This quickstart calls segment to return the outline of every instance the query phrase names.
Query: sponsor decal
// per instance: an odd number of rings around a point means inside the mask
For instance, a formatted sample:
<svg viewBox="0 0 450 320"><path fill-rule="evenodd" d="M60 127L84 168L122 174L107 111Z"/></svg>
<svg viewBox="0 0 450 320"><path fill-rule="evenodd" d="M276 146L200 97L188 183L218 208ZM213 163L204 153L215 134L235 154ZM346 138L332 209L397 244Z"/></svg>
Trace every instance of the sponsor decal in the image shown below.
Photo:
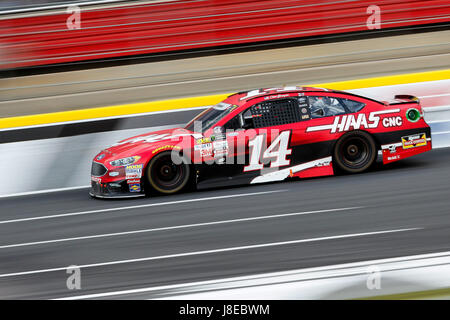
<svg viewBox="0 0 450 320"><path fill-rule="evenodd" d="M212 143L204 143L206 144L202 144L196 145L194 146L194 150L198 151L211 149L212 151Z"/></svg>
<svg viewBox="0 0 450 320"><path fill-rule="evenodd" d="M141 188L140 183L135 183L137 184L129 184L129 191L132 192L140 192L141 190Z"/></svg>
<svg viewBox="0 0 450 320"><path fill-rule="evenodd" d="M389 161L399 160L400 159L400 155L395 155L393 156L388 156L387 159Z"/></svg>
<svg viewBox="0 0 450 320"><path fill-rule="evenodd" d="M383 119L382 122L383 126L387 128L390 127L394 127L403 125L402 124L402 118L399 116L395 116L397 117L388 117Z"/></svg>
<svg viewBox="0 0 450 320"><path fill-rule="evenodd" d="M425 132L420 134L412 135L403 137L401 138L402 142L403 149L408 149L410 148L419 147L427 145L427 141Z"/></svg>
<svg viewBox="0 0 450 320"><path fill-rule="evenodd" d="M272 95L264 97L264 101L265 100L275 99L288 97L291 95L287 94L275 94L277 95Z"/></svg>
<svg viewBox="0 0 450 320"><path fill-rule="evenodd" d="M388 148L391 154L394 153L396 153L397 149L397 146L395 145L390 145Z"/></svg>
<svg viewBox="0 0 450 320"><path fill-rule="evenodd" d="M127 183L130 184L140 184L140 179L130 179L132 180L127 180Z"/></svg>
<svg viewBox="0 0 450 320"><path fill-rule="evenodd" d="M226 135L223 133L219 133L221 134L217 134L213 136L211 136L211 141L215 141L222 140L226 139Z"/></svg>
<svg viewBox="0 0 450 320"><path fill-rule="evenodd" d="M96 160L102 160L105 156L105 154L99 154L101 155L97 156Z"/></svg>
<svg viewBox="0 0 450 320"><path fill-rule="evenodd" d="M172 145L164 145L166 146L162 146L157 148L152 151L152 154L154 154L160 151L169 149L174 150L180 150L181 148L180 146Z"/></svg>
<svg viewBox="0 0 450 320"><path fill-rule="evenodd" d="M198 144L204 144L209 143L211 142L211 138L205 137L203 138L197 139L196 142Z"/></svg>
<svg viewBox="0 0 450 320"><path fill-rule="evenodd" d="M126 179L130 179L141 178L142 176L142 172L143 164L135 164L137 165L132 165L126 166L125 171L126 175Z"/></svg>
<svg viewBox="0 0 450 320"><path fill-rule="evenodd" d="M353 114L344 115L340 116L336 116L333 123L328 125L324 125L309 127L305 130L308 132L330 130L330 133L333 133L347 131L352 129L357 130L361 128L377 128L381 122L384 127L393 127L402 125L402 120L400 116L389 117L385 118L381 121L380 115L392 113L396 113L400 111L400 109L389 109L391 110L386 110L371 112L368 117L363 113L355 115Z"/></svg>
<svg viewBox="0 0 450 320"><path fill-rule="evenodd" d="M201 157L209 157L213 155L212 150L213 149L207 149L205 150L201 150L200 153Z"/></svg>
<svg viewBox="0 0 450 320"><path fill-rule="evenodd" d="M226 149L228 148L228 144L227 140L219 140L221 141L217 141L213 142L213 145L214 149Z"/></svg>
<svg viewBox="0 0 450 320"><path fill-rule="evenodd" d="M220 140L222 141L217 141L213 142L213 147L215 157L216 156L223 156L228 154L228 142L225 140Z"/></svg>
<svg viewBox="0 0 450 320"><path fill-rule="evenodd" d="M110 173L109 171L109 176L114 177L119 176L119 172L115 171L111 171Z"/></svg>
<svg viewBox="0 0 450 320"><path fill-rule="evenodd" d="M101 178L99 177L91 176L91 180L98 183L101 183Z"/></svg>
<svg viewBox="0 0 450 320"><path fill-rule="evenodd" d="M200 154L202 157L211 156L213 155L213 147L212 143L204 143L206 144L195 145L193 150L200 151Z"/></svg>
<svg viewBox="0 0 450 320"><path fill-rule="evenodd" d="M331 166L330 165L331 163L331 159L327 158L323 160L319 160L315 165L317 167Z"/></svg>

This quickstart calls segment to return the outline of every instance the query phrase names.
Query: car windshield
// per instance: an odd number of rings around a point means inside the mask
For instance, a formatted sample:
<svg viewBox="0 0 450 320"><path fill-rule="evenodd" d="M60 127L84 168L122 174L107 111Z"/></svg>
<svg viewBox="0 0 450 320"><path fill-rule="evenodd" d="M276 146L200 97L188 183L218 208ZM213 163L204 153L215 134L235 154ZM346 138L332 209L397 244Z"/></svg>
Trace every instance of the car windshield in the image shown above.
<svg viewBox="0 0 450 320"><path fill-rule="evenodd" d="M196 132L204 132L210 128L233 110L232 105L222 102L209 108L201 113L186 125L185 129Z"/></svg>

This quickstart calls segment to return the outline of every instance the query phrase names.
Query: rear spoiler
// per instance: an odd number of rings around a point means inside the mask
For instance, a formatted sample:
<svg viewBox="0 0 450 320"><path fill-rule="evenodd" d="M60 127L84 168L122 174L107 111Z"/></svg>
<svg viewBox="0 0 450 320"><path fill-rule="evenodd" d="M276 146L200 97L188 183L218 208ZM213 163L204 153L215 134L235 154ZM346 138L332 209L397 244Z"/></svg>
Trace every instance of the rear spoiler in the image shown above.
<svg viewBox="0 0 450 320"><path fill-rule="evenodd" d="M411 103L416 102L414 103L420 104L420 100L416 97L411 95L395 95L394 100L395 101L391 101L387 104L392 105L394 105Z"/></svg>

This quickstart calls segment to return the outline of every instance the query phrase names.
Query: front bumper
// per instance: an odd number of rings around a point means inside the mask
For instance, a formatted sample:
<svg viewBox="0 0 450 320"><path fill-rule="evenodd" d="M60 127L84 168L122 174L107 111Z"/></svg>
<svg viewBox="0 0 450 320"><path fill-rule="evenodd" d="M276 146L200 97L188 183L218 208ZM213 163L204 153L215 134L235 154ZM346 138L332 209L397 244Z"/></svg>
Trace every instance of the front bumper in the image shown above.
<svg viewBox="0 0 450 320"><path fill-rule="evenodd" d="M118 181L102 183L94 181L91 181L91 186L89 194L93 197L100 198L130 198L141 197L145 196L144 190L142 189L138 192L130 192L130 188L127 180Z"/></svg>

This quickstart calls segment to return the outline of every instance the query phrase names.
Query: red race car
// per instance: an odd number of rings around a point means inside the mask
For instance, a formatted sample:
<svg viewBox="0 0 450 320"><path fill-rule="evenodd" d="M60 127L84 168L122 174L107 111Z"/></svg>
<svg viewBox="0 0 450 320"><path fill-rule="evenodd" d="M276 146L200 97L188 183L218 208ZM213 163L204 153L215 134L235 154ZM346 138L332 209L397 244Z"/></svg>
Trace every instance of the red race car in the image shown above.
<svg viewBox="0 0 450 320"><path fill-rule="evenodd" d="M385 164L431 150L430 128L425 121L419 100L413 96L401 95L390 101L378 101L346 92L308 87L286 87L247 91L231 95L222 102L205 110L184 127L148 133L124 140L104 150L95 157L92 166L90 195L97 197L129 197L155 193L172 194L188 187L204 188L229 185L279 181L296 177L302 178L333 175L336 170L349 173L357 173L367 170L375 161L380 149Z"/></svg>

